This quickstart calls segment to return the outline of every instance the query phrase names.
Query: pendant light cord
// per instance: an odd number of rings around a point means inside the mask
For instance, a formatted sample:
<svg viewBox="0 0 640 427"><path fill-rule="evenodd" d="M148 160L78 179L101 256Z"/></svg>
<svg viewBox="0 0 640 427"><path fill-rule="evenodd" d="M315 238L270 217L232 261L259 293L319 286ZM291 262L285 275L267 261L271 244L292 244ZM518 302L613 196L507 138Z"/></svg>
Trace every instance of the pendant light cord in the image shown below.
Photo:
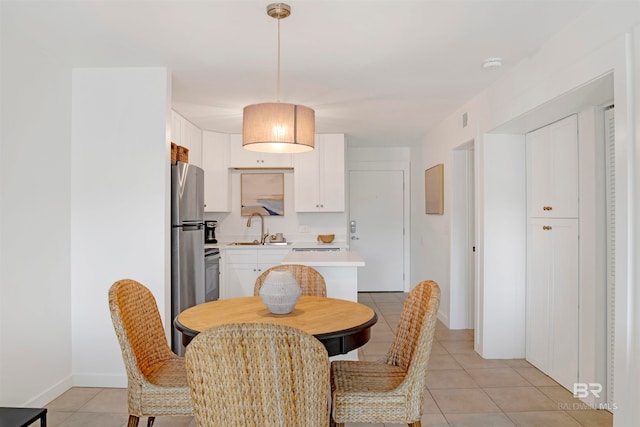
<svg viewBox="0 0 640 427"><path fill-rule="evenodd" d="M277 44L278 42L277 51L277 101L279 104L280 100L280 19L278 16L277 20L278 26L278 31Z"/></svg>

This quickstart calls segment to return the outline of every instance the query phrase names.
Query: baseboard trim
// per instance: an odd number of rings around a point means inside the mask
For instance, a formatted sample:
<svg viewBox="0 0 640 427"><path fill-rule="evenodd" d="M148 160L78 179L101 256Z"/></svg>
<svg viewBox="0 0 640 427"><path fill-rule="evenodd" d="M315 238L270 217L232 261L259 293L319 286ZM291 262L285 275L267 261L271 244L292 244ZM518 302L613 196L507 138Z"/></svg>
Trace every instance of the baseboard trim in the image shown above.
<svg viewBox="0 0 640 427"><path fill-rule="evenodd" d="M116 388L127 388L127 379L126 375L113 375L91 374L77 374L73 376L73 385L79 387L93 387Z"/></svg>
<svg viewBox="0 0 640 427"><path fill-rule="evenodd" d="M25 402L20 406L29 407L45 407L49 403L71 388L73 385L72 376L67 376L58 382L36 396L29 400Z"/></svg>
<svg viewBox="0 0 640 427"><path fill-rule="evenodd" d="M450 320L448 316L442 313L442 311L438 311L438 315L437 316L440 321L448 328L449 328L450 324Z"/></svg>

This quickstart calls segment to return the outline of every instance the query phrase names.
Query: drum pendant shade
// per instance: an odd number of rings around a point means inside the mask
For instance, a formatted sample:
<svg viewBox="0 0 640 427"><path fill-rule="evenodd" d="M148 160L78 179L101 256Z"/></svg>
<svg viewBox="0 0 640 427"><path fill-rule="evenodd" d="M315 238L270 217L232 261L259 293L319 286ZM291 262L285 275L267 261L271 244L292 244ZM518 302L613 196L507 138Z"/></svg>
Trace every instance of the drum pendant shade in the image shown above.
<svg viewBox="0 0 640 427"><path fill-rule="evenodd" d="M315 118L314 110L306 106L283 103L262 103L244 107L243 116L243 146L246 150L273 153L300 153L314 150Z"/></svg>

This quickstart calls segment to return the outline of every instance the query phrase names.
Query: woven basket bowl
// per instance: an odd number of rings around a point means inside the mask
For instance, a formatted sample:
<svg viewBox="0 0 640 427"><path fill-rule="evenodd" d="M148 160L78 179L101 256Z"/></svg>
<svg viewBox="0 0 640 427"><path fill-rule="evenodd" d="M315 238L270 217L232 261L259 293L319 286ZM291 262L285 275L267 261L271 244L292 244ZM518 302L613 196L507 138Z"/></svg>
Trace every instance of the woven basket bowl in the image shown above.
<svg viewBox="0 0 640 427"><path fill-rule="evenodd" d="M317 239L322 242L325 243L330 243L334 240L335 236L334 234L328 234L326 235L318 235Z"/></svg>

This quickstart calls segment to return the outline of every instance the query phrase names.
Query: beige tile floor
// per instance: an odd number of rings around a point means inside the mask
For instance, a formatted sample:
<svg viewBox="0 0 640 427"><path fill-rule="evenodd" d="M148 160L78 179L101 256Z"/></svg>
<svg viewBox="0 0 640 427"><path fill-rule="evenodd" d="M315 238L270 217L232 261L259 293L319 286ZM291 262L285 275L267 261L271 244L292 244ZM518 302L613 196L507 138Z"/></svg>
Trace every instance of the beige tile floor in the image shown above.
<svg viewBox="0 0 640 427"><path fill-rule="evenodd" d="M439 322L437 328L427 376L424 411L422 426L471 426L475 427L530 426L584 426L591 427L612 425L612 415L606 411L589 410L562 387L524 360L484 360L473 351L473 332L469 330L449 330ZM122 427L126 425L127 417L126 389L102 388L72 388L48 405L48 426L53 427L78 427L82 426L103 427ZM366 360L377 360L385 353L391 341L406 293L364 293L359 295L360 301L372 307L378 315L379 321L373 328L371 341L360 349L360 358ZM192 417L158 417L154 425L158 427L196 427ZM347 424L347 427L397 427L397 424Z"/></svg>

